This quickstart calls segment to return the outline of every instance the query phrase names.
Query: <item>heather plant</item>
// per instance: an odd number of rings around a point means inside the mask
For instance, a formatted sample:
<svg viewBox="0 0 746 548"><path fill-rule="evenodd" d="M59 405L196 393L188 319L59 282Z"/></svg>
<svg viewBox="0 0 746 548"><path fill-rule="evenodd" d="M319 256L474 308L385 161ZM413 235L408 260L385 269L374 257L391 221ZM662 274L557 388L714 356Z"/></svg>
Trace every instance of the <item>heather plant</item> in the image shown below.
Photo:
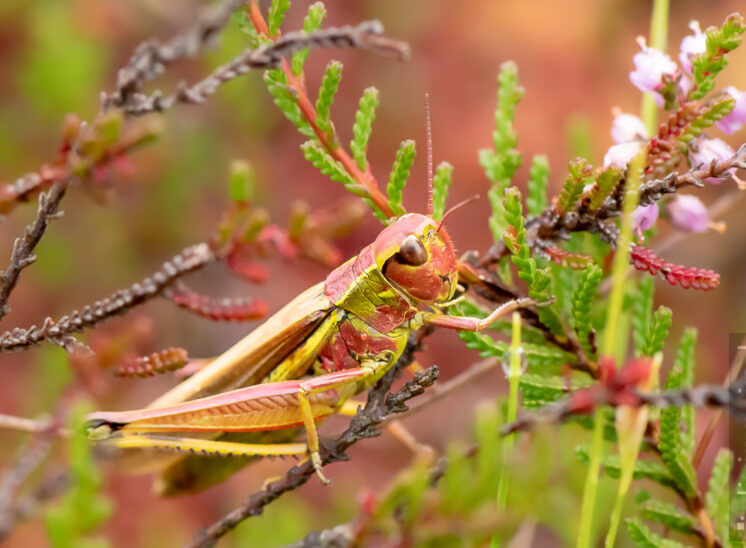
<svg viewBox="0 0 746 548"><path fill-rule="evenodd" d="M710 470L701 465L722 412L736 425L746 420L741 352L722 387L698 383L697 326L676 326L676 301L655 306L655 287L667 283L681 292L718 290L720 274L701 265L678 264L657 250L655 234L666 223L680 235L724 229L695 191L718 184L728 203L745 187L738 170L746 169L746 143L736 150L710 132L736 133L746 124L746 93L719 82L730 53L740 46L746 25L738 13L703 31L696 22L681 45L678 63L663 51L667 21L666 2L656 1L650 43L641 40L629 81L644 94L642 117L617 111L610 131L614 143L599 166L582 156L569 160L566 171L551 170L545 155L532 156L527 181L518 180L523 158L514 121L524 93L517 64L506 60L499 68L492 144L478 151L491 216L473 222L493 236L489 249L464 249L458 265L459 295L442 312L456 316L483 318L509 299L531 303L483 330L458 332L464 347L479 352L481 360L440 384L438 366L416 367L416 353L437 328L413 332L401 357L371 390L344 432L321 443L321 465L349 459L348 448L380 433L377 427L397 428L396 413L415 413L488 371L503 368L509 392L475 408L471 435L453 441L442 456L420 448L412 462L384 487L358 495L359 508L354 519L308 533L296 546L448 546L520 543L540 522L567 545L609 547L629 541L640 547L706 546L727 548L746 545L742 522L746 474L729 448L720 447ZM51 418L34 420L0 415L3 426L34 433L0 483L0 533L10 535L16 523L43 507L49 539L54 546L103 546L97 529L112 513L87 440L84 415L68 401L97 396L103 376L146 377L164 373L188 378L204 365L180 347L144 352L144 331L133 322L98 336L100 325L153 299L166 299L184 310L213 321L245 322L267 317L270 305L257 297L216 298L190 287L183 278L215 262L242 280L257 285L271 276L266 257L309 261L331 269L344 259L335 242L369 214L388 227L409 211L404 202L406 184L414 177L416 141L403 139L390 161L385 188L368 156L378 108L387 98L372 86L363 90L350 128L334 124L335 97L344 92L343 63L333 60L326 65L317 90L309 89L306 67L312 48L362 48L403 61L409 54L406 44L383 36L379 22L325 29L326 8L320 1L308 6L300 31L283 29L290 2L275 0L263 11L257 3L232 0L215 5L191 29L166 42L143 42L118 74L116 90L102 93L99 113L88 123L70 114L64 122L57 160L0 188L0 211L9 216L38 194L38 216L15 243L10 262L0 278L0 319L10 312L7 301L68 192L100 185L113 171L126 169L136 151L158 141L163 111L208 100L221 85L254 69L263 71L263 82L276 107L303 137L298 155L353 197L320 211L293 204L286 224L273 223L257 196L259 183L251 163L238 159L230 165L223 215L211 236L182 250L146 279L68 315L0 333L2 353L55 344L65 349L72 378L64 381ZM272 510L287 503L285 494L314 479L314 463L307 458L247 497L239 506L196 533L188 546L210 546L237 526L236 537L248 545L270 544L282 520L304 521L292 503L273 518ZM178 59L196 56L227 26L240 29L245 50L198 82L165 94L145 87ZM448 161L432 165L432 143L426 143L432 219L445 224L456 174ZM59 438L67 448L69 469L58 474L38 473ZM197 459L197 467L216 467L208 482L220 481L247 463L228 459L226 468ZM563 492L538 501L536 494L555 488L557 468L568 473ZM706 406L715 409L704 429L698 418ZM556 196L549 192L551 179L564 182ZM39 489L21 497L22 485L36 483Z"/></svg>

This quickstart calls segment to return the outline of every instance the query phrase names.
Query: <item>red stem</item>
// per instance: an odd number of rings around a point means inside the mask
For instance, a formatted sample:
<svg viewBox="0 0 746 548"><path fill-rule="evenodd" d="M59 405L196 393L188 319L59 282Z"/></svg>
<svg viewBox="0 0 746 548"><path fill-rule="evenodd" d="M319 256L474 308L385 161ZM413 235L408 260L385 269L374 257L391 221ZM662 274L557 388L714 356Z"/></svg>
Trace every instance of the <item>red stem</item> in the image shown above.
<svg viewBox="0 0 746 548"><path fill-rule="evenodd" d="M288 62L283 58L282 68L288 78L289 85L296 91L298 99L298 105L304 117L311 126L319 140L332 157L340 162L350 176L367 189L371 201L387 216L392 216L393 212L388 204L388 200L379 189L377 182L370 172L364 173L360 170L355 162L342 147L334 145L327 134L321 130L316 122L317 118L317 113L309 98L302 80L294 75ZM248 7L248 15L257 32L268 36L269 30L258 6L255 1L251 0Z"/></svg>

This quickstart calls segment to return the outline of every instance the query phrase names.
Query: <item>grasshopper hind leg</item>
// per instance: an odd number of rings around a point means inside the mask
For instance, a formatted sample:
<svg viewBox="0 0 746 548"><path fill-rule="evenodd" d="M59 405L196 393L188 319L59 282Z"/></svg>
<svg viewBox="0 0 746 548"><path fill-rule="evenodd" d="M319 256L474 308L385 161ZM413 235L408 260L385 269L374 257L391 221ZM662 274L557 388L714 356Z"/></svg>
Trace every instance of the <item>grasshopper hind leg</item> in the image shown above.
<svg viewBox="0 0 746 548"><path fill-rule="evenodd" d="M189 455L163 470L153 484L154 492L161 496L171 496L181 494L185 492L199 492L213 485L224 481L251 462L257 461L266 457L262 456L248 457L235 457L223 456L219 458L205 457L198 454ZM283 445L294 441L302 431L301 427L282 430L276 430L265 432L242 432L224 434L218 441L230 441L236 443L271 445ZM306 454L306 448L304 443L303 451L299 454L279 455L280 457L289 456L293 458L303 458ZM275 455L266 455L271 457Z"/></svg>
<svg viewBox="0 0 746 548"><path fill-rule="evenodd" d="M121 449L150 449L167 451L179 454L192 455L226 457L246 457L296 455L305 454L307 450L306 443L278 443L274 444L262 443L257 444L216 440L152 435L144 434L128 434L107 439L103 443Z"/></svg>

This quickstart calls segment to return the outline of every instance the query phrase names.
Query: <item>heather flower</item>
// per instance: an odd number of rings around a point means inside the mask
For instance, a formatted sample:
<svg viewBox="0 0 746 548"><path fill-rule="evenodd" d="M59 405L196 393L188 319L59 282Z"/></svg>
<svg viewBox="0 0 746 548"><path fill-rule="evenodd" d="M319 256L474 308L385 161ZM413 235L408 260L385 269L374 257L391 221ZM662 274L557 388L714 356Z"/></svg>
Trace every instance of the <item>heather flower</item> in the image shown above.
<svg viewBox="0 0 746 548"><path fill-rule="evenodd" d="M623 113L619 113L615 117L612 123L611 132L611 136L614 143L619 144L648 139L647 131L641 119L635 115Z"/></svg>
<svg viewBox="0 0 746 548"><path fill-rule="evenodd" d="M633 60L636 70L629 73L630 81L639 89L644 92L654 92L660 89L663 85L663 77L666 75L674 79L678 70L676 63L667 55L657 49L648 47L642 37L638 37L638 42L643 50L634 55ZM654 98L660 106L663 102L663 98L659 93L655 93Z"/></svg>
<svg viewBox="0 0 746 548"><path fill-rule="evenodd" d="M640 235L645 231L651 228L655 223L659 215L659 208L657 203L646 206L638 206L633 213L635 225L635 232Z"/></svg>
<svg viewBox="0 0 746 548"><path fill-rule="evenodd" d="M667 210L671 224L677 229L684 232L705 232L708 228L712 228L721 232L725 229L724 223L715 223L711 222L708 216L708 211L704 203L698 197L691 195L678 195L667 204Z"/></svg>
<svg viewBox="0 0 746 548"><path fill-rule="evenodd" d="M723 162L731 159L735 154L732 148L726 143L720 139L702 136L690 146L689 153L689 158L690 162L693 167L707 167L714 161ZM719 184L723 179L733 175L733 169L725 172L721 178L710 177L706 179L709 183Z"/></svg>
<svg viewBox="0 0 746 548"><path fill-rule="evenodd" d="M680 47L679 59L683 70L688 74L692 74L692 62L694 58L706 51L706 35L701 30L698 21L692 20L688 26L694 33L683 38Z"/></svg>
<svg viewBox="0 0 746 548"><path fill-rule="evenodd" d="M691 77L684 73L681 73L679 78L678 85L679 91L682 96L687 97L689 93L692 89L692 81L693 77Z"/></svg>
<svg viewBox="0 0 746 548"><path fill-rule="evenodd" d="M610 165L614 165L624 169L629 162L641 149L643 144L639 141L632 141L614 145L610 147L604 157L604 168Z"/></svg>
<svg viewBox="0 0 746 548"><path fill-rule="evenodd" d="M725 88L724 92L732 96L736 102L735 106L731 112L715 124L725 133L731 134L739 130L746 121L746 92L743 92L732 86Z"/></svg>

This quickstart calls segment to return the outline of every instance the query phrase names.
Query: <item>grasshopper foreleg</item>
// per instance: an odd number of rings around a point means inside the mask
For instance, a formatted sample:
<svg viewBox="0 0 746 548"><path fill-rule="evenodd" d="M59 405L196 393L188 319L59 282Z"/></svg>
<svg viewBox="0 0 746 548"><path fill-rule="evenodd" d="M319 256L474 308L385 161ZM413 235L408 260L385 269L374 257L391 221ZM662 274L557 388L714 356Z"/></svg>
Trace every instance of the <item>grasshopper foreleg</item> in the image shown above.
<svg viewBox="0 0 746 548"><path fill-rule="evenodd" d="M494 310L486 317L481 319L477 318L445 315L426 312L424 313L421 321L425 324L459 330L478 332L488 327L502 316L518 309L541 304L536 300L529 298L519 298L505 303Z"/></svg>

